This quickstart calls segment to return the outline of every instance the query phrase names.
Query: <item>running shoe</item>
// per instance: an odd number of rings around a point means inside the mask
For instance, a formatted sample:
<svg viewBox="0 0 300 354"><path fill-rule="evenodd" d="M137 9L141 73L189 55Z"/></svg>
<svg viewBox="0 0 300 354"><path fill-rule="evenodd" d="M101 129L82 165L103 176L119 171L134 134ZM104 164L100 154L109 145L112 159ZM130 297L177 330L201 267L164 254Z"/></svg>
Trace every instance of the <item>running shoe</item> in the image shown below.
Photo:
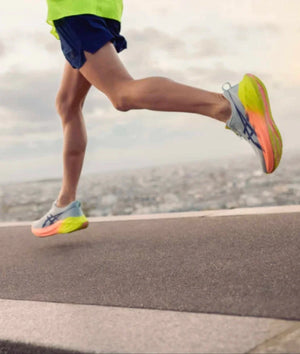
<svg viewBox="0 0 300 354"><path fill-rule="evenodd" d="M88 221L82 211L80 201L74 201L65 207L61 208L57 207L54 202L49 212L40 219L33 223L31 229L33 234L38 237L44 237L51 236L57 234L61 234L68 233L88 227Z"/></svg>
<svg viewBox="0 0 300 354"><path fill-rule="evenodd" d="M272 117L270 105L267 91L261 80L253 74L245 74L242 81L233 87L228 81L222 87L224 96L231 103L232 115L226 124L226 128L231 130L239 136L247 140L254 149L260 159L263 171L268 174L273 173L279 165L282 153L282 141L280 133ZM225 89L226 85L230 87Z"/></svg>

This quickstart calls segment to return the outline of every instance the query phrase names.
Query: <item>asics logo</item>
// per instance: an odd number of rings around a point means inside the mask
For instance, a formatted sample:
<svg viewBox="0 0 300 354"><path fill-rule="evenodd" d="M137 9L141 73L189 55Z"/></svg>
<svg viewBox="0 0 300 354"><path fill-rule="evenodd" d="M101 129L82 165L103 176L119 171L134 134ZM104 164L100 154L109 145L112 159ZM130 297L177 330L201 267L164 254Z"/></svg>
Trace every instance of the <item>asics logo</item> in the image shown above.
<svg viewBox="0 0 300 354"><path fill-rule="evenodd" d="M47 217L42 227L45 227L46 225L50 226L51 225L56 221L58 220L59 216L63 214L63 212L55 215L50 214L48 215L47 216Z"/></svg>
<svg viewBox="0 0 300 354"><path fill-rule="evenodd" d="M253 140L253 135L256 136L257 136L255 131L249 122L248 117L246 119L243 114L239 109L235 103L230 92L229 93L234 104L236 108L244 128L243 134L246 135L247 135L247 139L251 141L258 149L262 150L262 149L261 145L257 142Z"/></svg>

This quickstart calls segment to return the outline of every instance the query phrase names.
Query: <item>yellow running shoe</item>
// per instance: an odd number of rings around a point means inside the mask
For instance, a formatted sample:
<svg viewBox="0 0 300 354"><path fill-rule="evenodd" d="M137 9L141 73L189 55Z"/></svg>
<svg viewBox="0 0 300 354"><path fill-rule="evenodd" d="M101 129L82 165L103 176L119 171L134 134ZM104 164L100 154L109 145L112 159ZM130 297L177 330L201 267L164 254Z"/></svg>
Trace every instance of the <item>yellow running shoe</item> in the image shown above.
<svg viewBox="0 0 300 354"><path fill-rule="evenodd" d="M33 234L38 237L44 237L51 236L57 234L68 233L88 227L88 221L82 211L80 201L74 201L62 209L56 206L55 201L52 206L52 207L48 213L38 220L33 223L31 229Z"/></svg>
<svg viewBox="0 0 300 354"><path fill-rule="evenodd" d="M273 172L278 166L280 162L282 154L282 141L280 133L272 117L270 105L267 91L261 80L253 74L245 74L243 79L239 84L232 86L227 81L222 87L224 96L231 103L232 115L226 124L226 128L231 130L241 137L248 141L259 157L264 172L268 174ZM228 85L228 90L224 87Z"/></svg>

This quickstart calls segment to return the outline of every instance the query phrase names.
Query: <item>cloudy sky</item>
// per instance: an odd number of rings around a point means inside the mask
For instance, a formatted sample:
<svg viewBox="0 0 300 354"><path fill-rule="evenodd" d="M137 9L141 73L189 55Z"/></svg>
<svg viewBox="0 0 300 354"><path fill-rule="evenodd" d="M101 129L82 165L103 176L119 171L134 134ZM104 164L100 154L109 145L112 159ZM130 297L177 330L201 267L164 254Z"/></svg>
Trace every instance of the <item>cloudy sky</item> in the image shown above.
<svg viewBox="0 0 300 354"><path fill-rule="evenodd" d="M122 31L128 42L128 49L120 54L130 73L137 78L160 75L191 85L222 93L221 85L225 82L237 83L247 71L253 73L262 79L268 88L273 114L281 131L284 142L285 154L300 150L299 134L300 130L300 0L209 0L124 0ZM0 4L0 182L60 177L62 172L62 136L60 120L55 111L54 103L65 60L60 50L59 42L49 32L50 28L45 21L47 11L46 0L17 0ZM93 89L89 93L84 110L89 139L83 174L121 168L130 168L193 160L224 159L241 154L254 159L254 154L250 146L225 129L221 124L207 117L191 114L143 111L117 112L103 94Z"/></svg>

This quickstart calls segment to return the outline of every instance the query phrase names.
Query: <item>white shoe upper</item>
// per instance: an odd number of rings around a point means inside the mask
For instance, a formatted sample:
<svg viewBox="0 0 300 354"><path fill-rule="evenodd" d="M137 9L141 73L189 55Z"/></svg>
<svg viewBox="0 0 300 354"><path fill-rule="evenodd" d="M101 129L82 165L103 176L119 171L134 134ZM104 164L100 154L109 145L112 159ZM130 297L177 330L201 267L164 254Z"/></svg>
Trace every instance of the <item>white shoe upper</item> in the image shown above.
<svg viewBox="0 0 300 354"><path fill-rule="evenodd" d="M81 205L79 201L74 201L72 202L68 205L66 207L60 208L56 206L56 200L52 205L51 209L40 219L32 223L32 228L36 229L37 228L41 228L49 226L58 221L64 219L68 217L73 217L82 216L83 214L82 210L81 209Z"/></svg>

